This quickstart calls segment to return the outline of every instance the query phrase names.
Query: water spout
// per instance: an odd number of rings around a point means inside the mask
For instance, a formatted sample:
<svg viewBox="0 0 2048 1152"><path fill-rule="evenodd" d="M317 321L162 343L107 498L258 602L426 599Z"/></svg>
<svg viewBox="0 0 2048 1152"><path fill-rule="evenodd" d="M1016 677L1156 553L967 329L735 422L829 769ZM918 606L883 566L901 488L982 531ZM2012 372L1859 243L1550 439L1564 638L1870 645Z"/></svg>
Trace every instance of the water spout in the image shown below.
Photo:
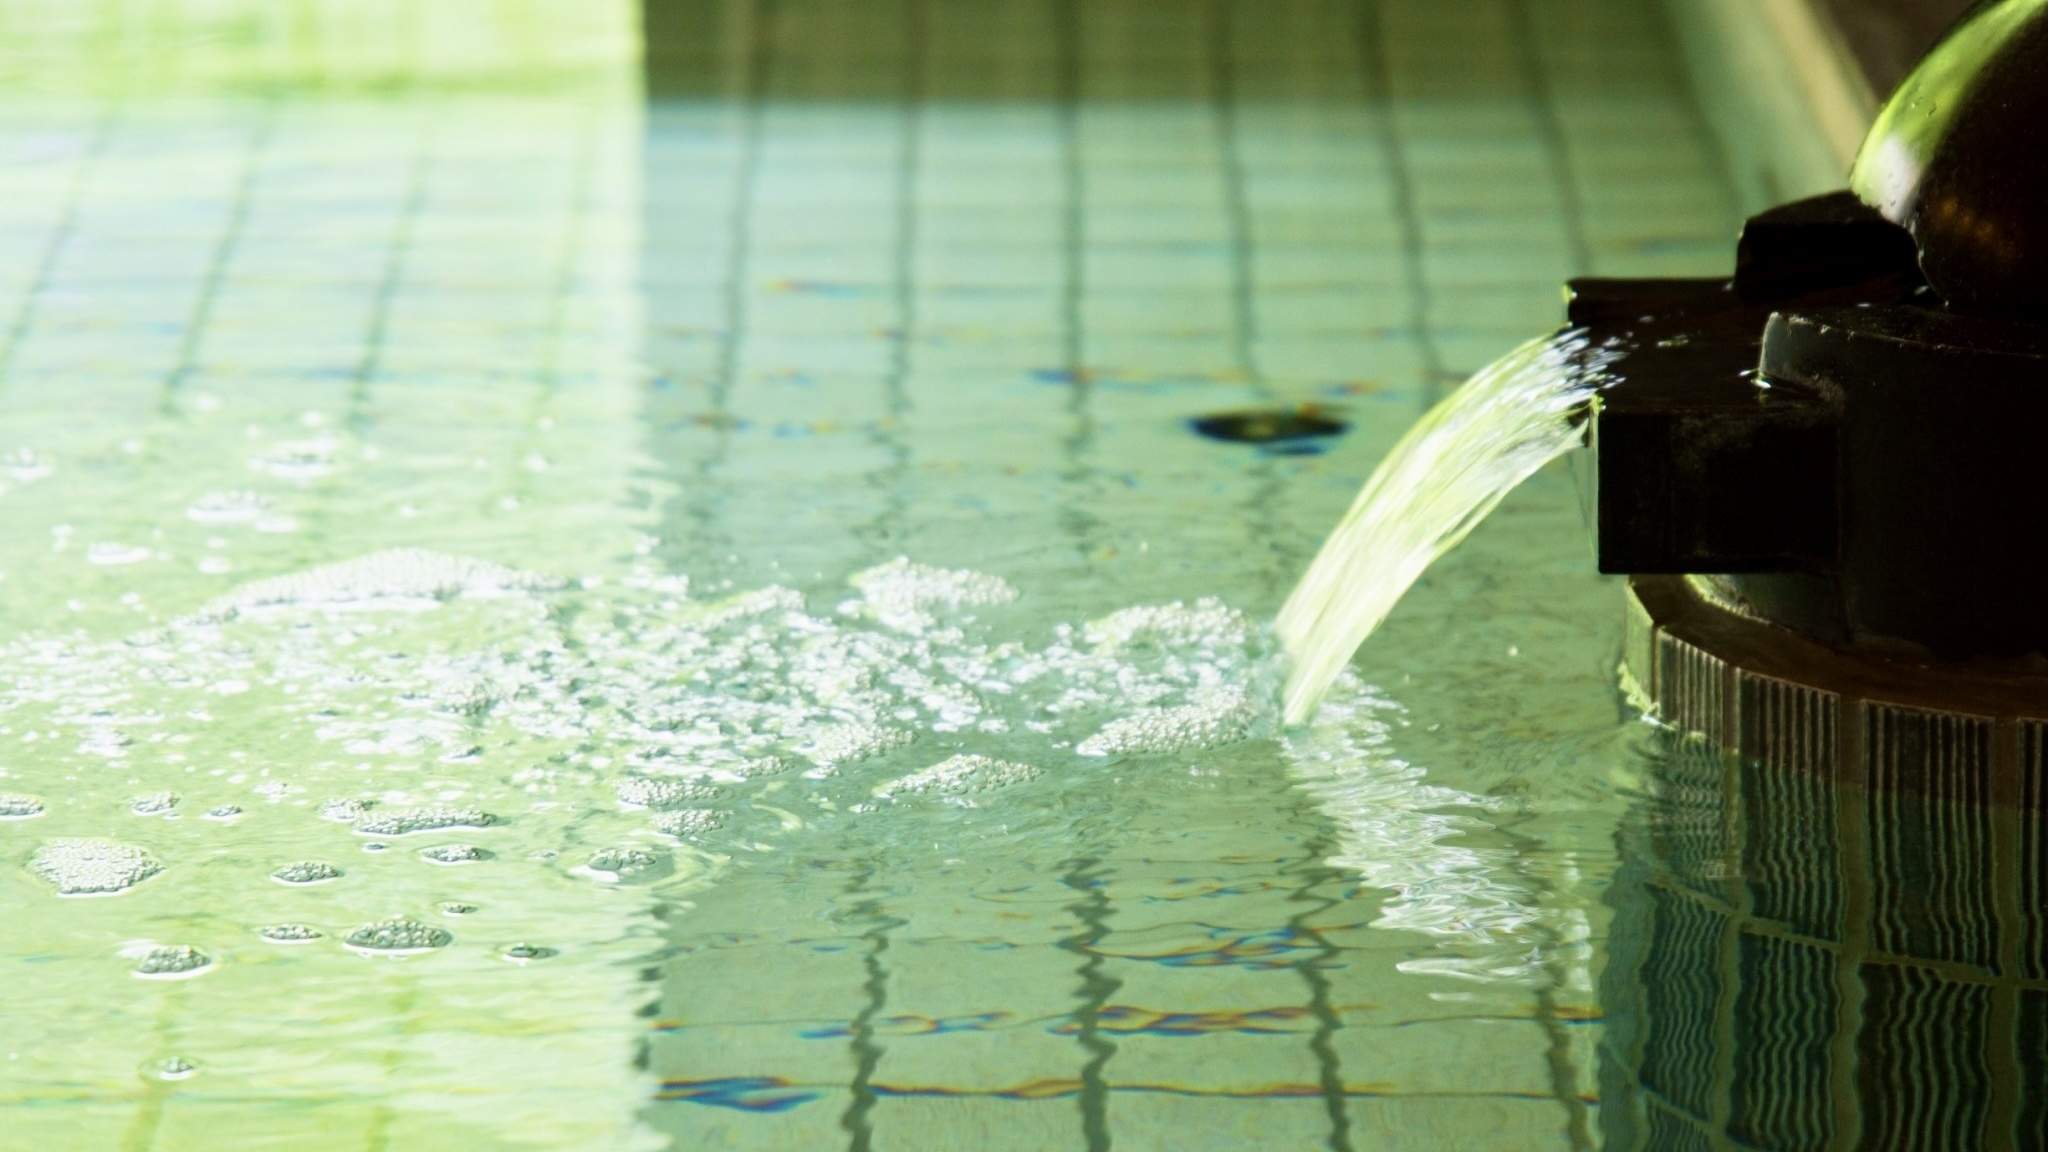
<svg viewBox="0 0 2048 1152"><path fill-rule="evenodd" d="M1526 343L1474 375L1408 431L1371 476L1277 616L1276 631L1292 662L1284 690L1284 718L1289 725L1307 721L1346 663L1429 566L1460 543L1519 483L1584 440L1584 415L1603 381L1611 354L1591 347L1585 330L1574 328Z"/></svg>

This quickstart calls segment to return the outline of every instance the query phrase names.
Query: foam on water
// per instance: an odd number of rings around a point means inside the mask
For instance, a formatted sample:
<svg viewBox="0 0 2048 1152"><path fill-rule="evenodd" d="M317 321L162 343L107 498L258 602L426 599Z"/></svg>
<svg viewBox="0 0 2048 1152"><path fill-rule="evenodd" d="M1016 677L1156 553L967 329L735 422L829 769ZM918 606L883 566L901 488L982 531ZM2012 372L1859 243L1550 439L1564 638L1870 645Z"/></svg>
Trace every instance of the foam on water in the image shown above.
<svg viewBox="0 0 2048 1152"><path fill-rule="evenodd" d="M1007 603L1018 598L1018 589L998 577L964 570L949 570L913 563L903 556L892 561L857 574L848 582L861 593L861 598L841 604L841 613L874 619L896 629L919 629L931 626L935 619L932 608L954 609Z"/></svg>
<svg viewBox="0 0 2048 1152"><path fill-rule="evenodd" d="M695 780L631 778L616 782L614 789L622 808L663 811L720 800L730 795L727 789Z"/></svg>
<svg viewBox="0 0 2048 1152"><path fill-rule="evenodd" d="M238 524L253 523L263 518L271 503L268 498L252 491L237 490L210 493L193 502L187 509L188 518L198 523L213 524Z"/></svg>
<svg viewBox="0 0 2048 1152"><path fill-rule="evenodd" d="M324 933L308 925L298 924L276 924L264 926L258 929L258 934L266 941L283 944L299 944L310 943L324 937Z"/></svg>
<svg viewBox="0 0 2048 1152"><path fill-rule="evenodd" d="M654 827L661 834L685 840L696 838L722 829L730 821L727 813L706 809L682 809L662 814L656 819Z"/></svg>
<svg viewBox="0 0 2048 1152"><path fill-rule="evenodd" d="M183 1057L172 1056L148 1063L145 1068L145 1074L164 1081L182 1081L196 1076L200 1070L199 1065Z"/></svg>
<svg viewBox="0 0 2048 1152"><path fill-rule="evenodd" d="M1190 750L1212 748L1249 738L1260 712L1241 685L1212 685L1197 690L1191 703L1166 707L1144 708L1112 721L1078 745L1077 751L1087 756L1112 756L1140 753L1174 754Z"/></svg>
<svg viewBox="0 0 2048 1152"><path fill-rule="evenodd" d="M647 883L670 875L674 870L674 859L668 852L636 847L617 847L597 851L577 872L592 878L611 883Z"/></svg>
<svg viewBox="0 0 2048 1152"><path fill-rule="evenodd" d="M130 809L133 814L144 816L168 815L176 808L181 799L178 794L168 791L160 791L134 798L130 803Z"/></svg>
<svg viewBox="0 0 2048 1152"><path fill-rule="evenodd" d="M212 957L189 945L154 946L142 954L134 969L135 976L150 979L181 979L196 976L211 968L215 962Z"/></svg>
<svg viewBox="0 0 2048 1152"><path fill-rule="evenodd" d="M1528 342L1476 374L1415 424L1374 471L1279 613L1275 628L1292 661L1284 692L1284 721L1304 723L1352 655L1433 562L1458 545L1512 490L1546 464L1582 443L1583 416L1605 379L1606 353L1590 348L1583 332L1575 330Z"/></svg>
<svg viewBox="0 0 2048 1152"><path fill-rule="evenodd" d="M30 819L43 815L47 809L45 803L38 798L14 793L0 793L0 820L21 820Z"/></svg>
<svg viewBox="0 0 2048 1152"><path fill-rule="evenodd" d="M841 852L848 837L930 844L946 834L919 825L992 808L1006 827L1061 821L1065 792L1134 758L1182 755L1277 733L1277 666L1263 631L1219 600L1136 606L1085 622L1017 619L1018 590L996 577L897 561L850 577L853 599L768 587L693 598L685 581L656 571L564 582L478 561L403 551L251 583L202 610L118 639L27 637L1 646L0 712L14 732L40 734L11 753L8 784L65 801L17 830L62 836L6 853L62 895L112 894L167 874L85 922L75 901L33 900L0 950L0 980L34 979L23 939L87 939L81 989L129 978L127 965L92 966L167 917L194 926L180 945L217 960L204 987L249 1007L217 1010L185 1055L232 1074L239 1093L297 1092L287 1070L243 1059L280 1041L265 1005L290 996L324 1026L320 1044L492 1050L494 1087L554 1109L564 1094L627 1111L646 1087L623 1073L646 989L629 978L660 945L659 921L740 866ZM1468 896L1478 918L1494 895L1441 851L1419 814L1395 847L1409 862L1373 864L1447 920ZM113 1027L104 991L32 1002L14 1024L50 1032ZM470 1071L416 1072L421 1090L493 1132L516 1126L457 1091ZM326 1091L384 1092L376 1063L328 1069ZM408 979L405 1037L389 1035L394 972ZM136 795L184 797L146 823L129 816ZM1438 798L1405 777L1388 787L1417 813ZM169 813L231 810L232 820L164 820ZM403 967L362 963L361 955L421 955ZM1362 868L1376 847L1362 830L1355 846ZM147 847L98 837L117 827ZM363 856L404 836L434 837Z"/></svg>
<svg viewBox="0 0 2048 1152"><path fill-rule="evenodd" d="M811 739L796 750L821 768L829 768L842 763L859 762L911 743L916 737L915 733L906 729L864 722L851 722L831 725L818 731Z"/></svg>
<svg viewBox="0 0 2048 1152"><path fill-rule="evenodd" d="M428 952L449 946L453 941L452 935L446 931L409 918L399 917L363 925L350 933L343 943L351 949L366 953L405 955Z"/></svg>
<svg viewBox="0 0 2048 1152"><path fill-rule="evenodd" d="M304 861L285 865L271 873L271 878L280 883L292 885L305 885L323 883L341 878L344 873L339 868L322 862Z"/></svg>
<svg viewBox="0 0 2048 1152"><path fill-rule="evenodd" d="M434 805L368 813L353 821L355 832L362 835L395 837L455 829L475 830L488 828L499 822L499 818L474 807L461 807Z"/></svg>
<svg viewBox="0 0 2048 1152"><path fill-rule="evenodd" d="M374 802L353 798L333 798L324 802L319 809L319 816L323 819L343 823L353 823L363 818L374 806Z"/></svg>
<svg viewBox="0 0 2048 1152"><path fill-rule="evenodd" d="M29 870L65 896L98 896L120 894L163 872L165 867L145 849L104 839L78 838L52 841L39 847L29 861Z"/></svg>
<svg viewBox="0 0 2048 1152"><path fill-rule="evenodd" d="M553 580L485 561L444 555L422 549L404 548L380 552L355 560L317 567L301 573L255 581L208 603L197 614L202 619L221 619L254 609L289 605L339 607L375 604L381 601L438 600L460 595L484 595L549 586Z"/></svg>
<svg viewBox="0 0 2048 1152"><path fill-rule="evenodd" d="M0 456L0 469L17 482L27 484L47 478L55 472L55 466L50 457L29 448L24 447L11 450Z"/></svg>
<svg viewBox="0 0 2048 1152"><path fill-rule="evenodd" d="M955 797L997 789L1032 780L1042 773L1036 766L979 755L967 754L955 756L921 771L902 777L876 789L875 795L882 797L932 792Z"/></svg>

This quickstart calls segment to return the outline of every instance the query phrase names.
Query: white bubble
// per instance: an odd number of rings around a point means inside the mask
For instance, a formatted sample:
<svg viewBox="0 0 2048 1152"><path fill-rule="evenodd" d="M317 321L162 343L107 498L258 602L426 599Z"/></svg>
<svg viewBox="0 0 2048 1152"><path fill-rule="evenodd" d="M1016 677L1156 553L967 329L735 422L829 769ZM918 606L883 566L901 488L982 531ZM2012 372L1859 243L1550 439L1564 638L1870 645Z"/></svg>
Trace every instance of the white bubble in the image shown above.
<svg viewBox="0 0 2048 1152"><path fill-rule="evenodd" d="M209 524L252 523L261 518L270 506L270 499L251 491L237 490L208 493L189 506L186 511L187 517L195 522Z"/></svg>
<svg viewBox="0 0 2048 1152"><path fill-rule="evenodd" d="M726 789L699 781L687 780L628 778L615 783L615 791L621 806L630 809L664 810L721 799L728 794Z"/></svg>
<svg viewBox="0 0 2048 1152"><path fill-rule="evenodd" d="M0 820L21 820L34 818L43 815L47 809L43 801L35 797L16 793L0 793Z"/></svg>
<svg viewBox="0 0 2048 1152"><path fill-rule="evenodd" d="M441 865L458 865L485 861L494 858L492 853L477 846L456 844L440 846L421 850L419 854L424 860Z"/></svg>
<svg viewBox="0 0 2048 1152"><path fill-rule="evenodd" d="M851 722L834 725L817 732L810 742L799 751L818 765L826 767L863 760L910 743L915 739L915 733L901 728L893 728L862 722Z"/></svg>
<svg viewBox="0 0 2048 1152"><path fill-rule="evenodd" d="M344 823L352 823L358 821L374 806L374 802L350 798L335 798L324 801L319 810L319 815L322 819Z"/></svg>
<svg viewBox="0 0 2048 1152"><path fill-rule="evenodd" d="M0 457L0 469L17 481L26 484L46 478L54 472L54 463L49 457L26 447L13 450Z"/></svg>
<svg viewBox="0 0 2048 1152"><path fill-rule="evenodd" d="M673 859L667 852L627 846L602 850L594 854L585 865L575 871L599 880L612 883L644 883L663 878L673 872Z"/></svg>
<svg viewBox="0 0 2048 1152"><path fill-rule="evenodd" d="M314 942L322 938L325 934L306 924L287 924L266 925L257 930L260 937L269 942L283 944L301 944Z"/></svg>
<svg viewBox="0 0 2048 1152"><path fill-rule="evenodd" d="M855 574L847 582L861 592L861 599L840 606L844 614L869 617L893 628L912 630L928 627L934 622L933 608L955 609L1006 603L1016 599L1019 591L1001 578L964 569L944 569L913 563L903 556Z"/></svg>
<svg viewBox="0 0 2048 1152"><path fill-rule="evenodd" d="M120 566L132 564L149 559L152 553L148 547L114 542L96 542L88 545L86 556L87 562L101 566Z"/></svg>
<svg viewBox="0 0 2048 1152"><path fill-rule="evenodd" d="M1242 688L1218 687L1197 691L1195 701L1184 705L1141 709L1111 722L1075 747L1077 753L1087 756L1176 753L1189 750L1212 748L1248 738L1258 714Z"/></svg>
<svg viewBox="0 0 2048 1152"><path fill-rule="evenodd" d="M663 814L656 819L655 828L663 834L681 839L689 839L719 830L728 822L728 813L706 809L681 809Z"/></svg>
<svg viewBox="0 0 2048 1152"><path fill-rule="evenodd" d="M133 972L136 976L149 979L184 979L198 975L212 967L214 961L210 956L189 945L173 945L153 947L140 958Z"/></svg>
<svg viewBox="0 0 2048 1152"><path fill-rule="evenodd" d="M281 443L271 453L250 459L251 468L282 479L305 480L315 479L326 475L332 470L337 441L330 436L316 439Z"/></svg>
<svg viewBox="0 0 2048 1152"><path fill-rule="evenodd" d="M80 838L51 841L38 848L29 864L30 871L65 896L91 896L114 895L128 890L163 871L163 865L142 848L101 839Z"/></svg>
<svg viewBox="0 0 2048 1152"><path fill-rule="evenodd" d="M366 815L356 821L354 830L359 834L375 836L402 836L449 829L484 829L498 823L497 818L474 807L426 806L400 809Z"/></svg>
<svg viewBox="0 0 2048 1152"><path fill-rule="evenodd" d="M961 796L1026 782L1040 776L1041 770L1035 766L971 754L955 756L921 771L903 777L877 788L874 793L880 797L931 792L951 796Z"/></svg>
<svg viewBox="0 0 2048 1152"><path fill-rule="evenodd" d="M200 619L225 619L253 609L277 606L371 606L396 601L438 601L460 596L478 596L549 588L557 581L482 560L444 555L420 549L402 547L285 576L254 581L208 603L197 613Z"/></svg>
<svg viewBox="0 0 2048 1152"><path fill-rule="evenodd" d="M352 932L343 940L346 946L359 952L392 955L417 954L448 946L452 941L451 934L441 929L407 918L400 917L363 925Z"/></svg>
<svg viewBox="0 0 2048 1152"><path fill-rule="evenodd" d="M130 805L131 812L136 815L149 816L170 814L180 802L180 798L176 793L168 791L161 791L132 798Z"/></svg>
<svg viewBox="0 0 2048 1152"><path fill-rule="evenodd" d="M300 861L283 866L271 873L271 878L280 883L291 885L309 885L335 880L344 875L342 870L332 865L315 861Z"/></svg>
<svg viewBox="0 0 2048 1152"><path fill-rule="evenodd" d="M143 1073L147 1078L169 1081L178 1081L188 1079L199 1074L201 1069L198 1064L184 1057L174 1055L147 1063L143 1069Z"/></svg>

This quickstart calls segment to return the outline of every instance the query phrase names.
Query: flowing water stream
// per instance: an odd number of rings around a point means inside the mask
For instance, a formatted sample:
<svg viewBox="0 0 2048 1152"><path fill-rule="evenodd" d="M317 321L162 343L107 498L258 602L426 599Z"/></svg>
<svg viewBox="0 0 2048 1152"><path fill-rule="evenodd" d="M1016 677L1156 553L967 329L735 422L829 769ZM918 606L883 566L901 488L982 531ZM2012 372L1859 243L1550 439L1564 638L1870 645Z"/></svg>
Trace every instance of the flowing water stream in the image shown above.
<svg viewBox="0 0 2048 1152"><path fill-rule="evenodd" d="M1570 330L1527 342L1473 376L1413 426L1374 471L1281 610L1275 627L1292 660L1284 690L1283 714L1287 723L1305 722L1346 663L1432 563L1462 542L1508 494L1536 471L1583 442L1585 414L1602 384L1608 353L1590 347L1583 331Z"/></svg>

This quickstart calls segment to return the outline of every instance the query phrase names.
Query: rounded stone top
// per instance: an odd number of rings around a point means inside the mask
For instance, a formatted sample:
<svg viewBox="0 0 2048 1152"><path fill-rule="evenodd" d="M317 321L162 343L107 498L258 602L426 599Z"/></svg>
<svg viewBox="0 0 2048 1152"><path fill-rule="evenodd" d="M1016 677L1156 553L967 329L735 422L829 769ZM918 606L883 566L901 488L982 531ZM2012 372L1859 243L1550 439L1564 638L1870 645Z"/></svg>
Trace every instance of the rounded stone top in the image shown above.
<svg viewBox="0 0 2048 1152"><path fill-rule="evenodd" d="M1851 170L1851 187L1863 201L1912 233L1927 283L1956 311L2048 323L2048 0L1986 0L1961 20L1902 83L1876 117Z"/></svg>

